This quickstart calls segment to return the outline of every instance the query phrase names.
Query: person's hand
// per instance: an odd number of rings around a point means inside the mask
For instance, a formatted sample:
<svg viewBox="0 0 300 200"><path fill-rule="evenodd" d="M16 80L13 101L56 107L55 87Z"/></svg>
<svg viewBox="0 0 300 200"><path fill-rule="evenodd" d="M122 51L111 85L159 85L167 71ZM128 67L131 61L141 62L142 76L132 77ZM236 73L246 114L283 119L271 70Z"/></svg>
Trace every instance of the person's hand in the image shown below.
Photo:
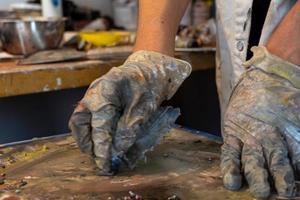
<svg viewBox="0 0 300 200"><path fill-rule="evenodd" d="M122 66L111 69L107 74L96 80L91 84L84 97L79 103L70 119L69 126L74 136L81 151L90 155L94 158L96 164L102 175L114 173L115 164L133 148L141 149L140 144L144 142L141 138L141 132L149 132L156 136L154 132L166 130L164 126L174 121L179 114L168 109L160 109L159 106L163 101L171 98L185 79L191 72L191 67L187 62L180 60L154 52L146 51L138 51L130 56ZM148 124L148 120L152 121L156 125ZM161 120L158 122L150 118L156 118ZM138 141L139 145L133 145ZM151 137L150 140L155 140Z"/></svg>
<svg viewBox="0 0 300 200"><path fill-rule="evenodd" d="M232 93L227 109L224 115L223 131L224 141L222 148L221 170L222 170L224 186L229 189L236 190L240 188L242 184L242 176L244 175L249 185L251 193L258 198L267 198L270 194L270 188L273 182L279 196L286 197L291 197L295 195L295 175L300 174L300 68L268 53L264 47L253 47L254 56L246 65L251 67L242 77Z"/></svg>

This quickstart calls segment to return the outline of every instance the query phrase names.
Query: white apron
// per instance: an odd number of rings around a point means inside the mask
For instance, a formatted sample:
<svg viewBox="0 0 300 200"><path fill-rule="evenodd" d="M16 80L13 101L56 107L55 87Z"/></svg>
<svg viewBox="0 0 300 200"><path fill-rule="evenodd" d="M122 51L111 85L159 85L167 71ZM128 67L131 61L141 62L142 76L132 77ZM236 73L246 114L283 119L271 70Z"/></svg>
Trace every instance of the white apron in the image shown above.
<svg viewBox="0 0 300 200"><path fill-rule="evenodd" d="M239 79L241 74L246 70L242 65L246 60L246 57L251 24L252 4L252 0L216 0L217 16L217 44L216 67L216 79L222 114L226 108L232 90ZM273 31L296 2L296 0L272 0L268 12L263 28L260 40L260 45L265 45Z"/></svg>

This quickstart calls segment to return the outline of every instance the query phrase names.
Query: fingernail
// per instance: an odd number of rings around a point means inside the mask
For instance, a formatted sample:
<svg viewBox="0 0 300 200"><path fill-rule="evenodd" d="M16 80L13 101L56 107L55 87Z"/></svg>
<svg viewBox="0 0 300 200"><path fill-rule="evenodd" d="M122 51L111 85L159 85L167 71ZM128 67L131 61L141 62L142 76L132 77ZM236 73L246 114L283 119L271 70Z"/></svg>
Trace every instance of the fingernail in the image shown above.
<svg viewBox="0 0 300 200"><path fill-rule="evenodd" d="M223 180L224 187L230 190L239 190L241 188L242 184L241 176L232 175L231 173L228 173L224 175Z"/></svg>
<svg viewBox="0 0 300 200"><path fill-rule="evenodd" d="M267 185L256 184L251 186L250 187L250 191L253 196L257 199L267 199L269 197L270 193L270 187Z"/></svg>

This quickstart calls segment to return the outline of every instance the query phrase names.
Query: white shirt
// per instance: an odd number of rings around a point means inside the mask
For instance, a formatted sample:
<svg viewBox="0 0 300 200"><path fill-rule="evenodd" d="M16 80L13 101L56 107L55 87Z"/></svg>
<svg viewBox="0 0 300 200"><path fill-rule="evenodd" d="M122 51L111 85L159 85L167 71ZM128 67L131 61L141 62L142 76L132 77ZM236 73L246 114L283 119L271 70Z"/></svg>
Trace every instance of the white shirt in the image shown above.
<svg viewBox="0 0 300 200"><path fill-rule="evenodd" d="M246 57L251 24L252 6L253 0L216 0L217 16L217 46L216 69L216 77L219 96L222 113L226 107L231 94L232 90L238 81L241 75L245 70L242 64L246 61ZM259 44L264 46L272 33L283 18L296 2L296 0L272 0L265 20Z"/></svg>

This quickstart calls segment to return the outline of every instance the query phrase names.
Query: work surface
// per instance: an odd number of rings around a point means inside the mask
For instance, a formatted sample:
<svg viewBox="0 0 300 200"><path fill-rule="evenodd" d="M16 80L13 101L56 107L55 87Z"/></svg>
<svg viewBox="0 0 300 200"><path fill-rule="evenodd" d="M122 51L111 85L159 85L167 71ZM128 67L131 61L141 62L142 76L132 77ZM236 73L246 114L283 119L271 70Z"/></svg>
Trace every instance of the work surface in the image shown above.
<svg viewBox="0 0 300 200"><path fill-rule="evenodd" d="M26 199L93 199L102 200L126 199L130 191L141 196L145 200L164 199L198 200L235 199L252 199L246 190L239 192L234 192L228 191L223 188L219 170L219 156L220 144L201 136L195 135L179 129L173 129L154 150L148 154L147 163L141 162L135 170L131 171L125 168L123 168L121 173L114 177L104 177L96 176L94 166L88 157L79 151L71 137L33 142L29 144L3 148L0 149L2 166L6 168L0 169L1 173L6 173L5 183L0 186L0 191L4 194L16 194Z"/></svg>

